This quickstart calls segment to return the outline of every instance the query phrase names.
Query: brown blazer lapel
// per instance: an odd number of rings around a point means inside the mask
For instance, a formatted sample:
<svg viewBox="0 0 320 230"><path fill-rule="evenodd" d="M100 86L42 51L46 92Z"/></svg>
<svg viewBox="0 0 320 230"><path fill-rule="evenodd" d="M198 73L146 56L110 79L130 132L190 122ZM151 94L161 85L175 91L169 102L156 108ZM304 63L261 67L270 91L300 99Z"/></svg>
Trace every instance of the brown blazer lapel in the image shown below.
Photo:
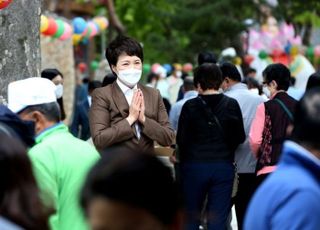
<svg viewBox="0 0 320 230"><path fill-rule="evenodd" d="M145 86L138 84L138 88L142 91L144 99L145 105L145 109L148 110L152 110L154 101L153 100L152 95L150 95L150 94L145 88Z"/></svg>
<svg viewBox="0 0 320 230"><path fill-rule="evenodd" d="M123 117L125 118L128 116L129 112L129 106L125 97L125 96L116 82L116 80L112 85L112 95L113 101L115 105Z"/></svg>
<svg viewBox="0 0 320 230"><path fill-rule="evenodd" d="M115 105L121 114L123 118L127 118L129 114L129 105L125 97L125 96L116 82L116 80L112 85L112 97ZM137 133L134 125L132 125L131 128L137 138Z"/></svg>

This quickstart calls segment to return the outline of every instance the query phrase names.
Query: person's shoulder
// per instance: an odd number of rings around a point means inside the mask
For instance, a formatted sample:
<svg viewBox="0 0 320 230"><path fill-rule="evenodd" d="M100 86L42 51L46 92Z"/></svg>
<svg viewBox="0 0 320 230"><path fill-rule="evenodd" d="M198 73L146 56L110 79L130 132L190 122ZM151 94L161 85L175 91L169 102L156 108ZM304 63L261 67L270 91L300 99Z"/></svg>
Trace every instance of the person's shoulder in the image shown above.
<svg viewBox="0 0 320 230"><path fill-rule="evenodd" d="M238 101L234 98L230 96L224 95L226 94L221 94L221 100L224 104L228 106L229 105L238 105Z"/></svg>

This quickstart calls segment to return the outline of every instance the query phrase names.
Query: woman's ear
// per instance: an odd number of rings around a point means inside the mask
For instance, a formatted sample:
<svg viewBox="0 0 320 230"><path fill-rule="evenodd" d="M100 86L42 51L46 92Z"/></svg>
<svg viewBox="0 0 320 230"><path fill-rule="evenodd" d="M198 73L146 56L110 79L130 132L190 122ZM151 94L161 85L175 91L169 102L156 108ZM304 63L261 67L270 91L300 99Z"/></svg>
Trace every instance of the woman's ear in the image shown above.
<svg viewBox="0 0 320 230"><path fill-rule="evenodd" d="M112 71L116 74L118 74L116 68L116 66L115 65L111 65L111 67Z"/></svg>

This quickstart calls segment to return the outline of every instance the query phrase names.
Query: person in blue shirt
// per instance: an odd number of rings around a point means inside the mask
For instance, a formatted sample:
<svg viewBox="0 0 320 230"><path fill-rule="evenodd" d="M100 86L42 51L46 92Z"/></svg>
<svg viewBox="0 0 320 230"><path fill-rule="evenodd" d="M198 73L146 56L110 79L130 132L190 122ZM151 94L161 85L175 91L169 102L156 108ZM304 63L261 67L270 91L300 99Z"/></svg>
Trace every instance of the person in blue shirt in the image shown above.
<svg viewBox="0 0 320 230"><path fill-rule="evenodd" d="M198 96L198 92L195 89L193 78L194 77L186 77L184 80L183 87L184 95L183 99L175 103L172 107L170 112L169 119L173 129L176 130L177 130L178 126L178 123L180 115L182 108L186 101L187 101Z"/></svg>
<svg viewBox="0 0 320 230"><path fill-rule="evenodd" d="M291 137L291 141L286 141L284 145L283 152L276 171L270 175L257 191L252 200L247 213L244 226L245 230L294 229L319 229L320 225L320 218L317 216L320 211L320 138L318 134L320 127L320 88L309 90L299 102L296 109Z"/></svg>

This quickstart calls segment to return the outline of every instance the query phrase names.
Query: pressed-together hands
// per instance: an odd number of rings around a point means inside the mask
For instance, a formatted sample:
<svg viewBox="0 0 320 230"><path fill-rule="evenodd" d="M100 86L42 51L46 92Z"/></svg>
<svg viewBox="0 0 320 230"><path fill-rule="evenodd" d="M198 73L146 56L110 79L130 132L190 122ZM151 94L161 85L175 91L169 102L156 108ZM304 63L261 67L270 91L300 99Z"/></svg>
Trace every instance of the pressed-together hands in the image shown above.
<svg viewBox="0 0 320 230"><path fill-rule="evenodd" d="M144 123L145 121L145 106L143 94L141 90L139 89L138 89L134 91L134 96L133 94L132 102L129 108L129 116L126 118L130 125L130 126L138 120L140 123Z"/></svg>

